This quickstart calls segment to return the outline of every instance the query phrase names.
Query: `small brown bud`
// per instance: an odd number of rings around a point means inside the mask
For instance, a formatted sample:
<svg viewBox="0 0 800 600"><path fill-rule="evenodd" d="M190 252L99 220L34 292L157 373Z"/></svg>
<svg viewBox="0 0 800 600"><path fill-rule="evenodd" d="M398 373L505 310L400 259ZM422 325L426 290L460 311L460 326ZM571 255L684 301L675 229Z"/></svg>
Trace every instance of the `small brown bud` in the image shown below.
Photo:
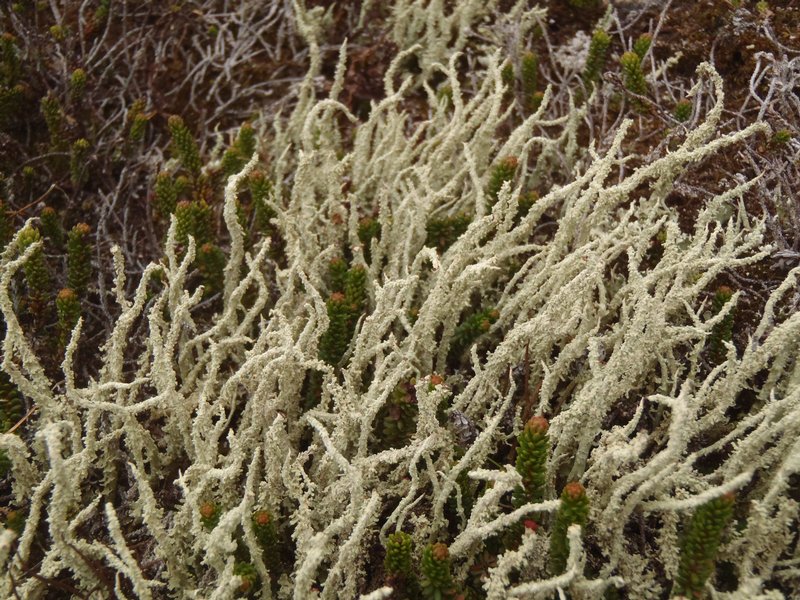
<svg viewBox="0 0 800 600"><path fill-rule="evenodd" d="M433 545L431 549L431 553L433 557L438 561L443 561L447 560L449 556L449 552L447 546L443 543L440 542Z"/></svg>
<svg viewBox="0 0 800 600"><path fill-rule="evenodd" d="M71 301L77 299L77 295L72 289L68 288L62 288L58 293L56 298L60 301Z"/></svg>
<svg viewBox="0 0 800 600"><path fill-rule="evenodd" d="M525 425L525 430L529 432L534 433L545 434L548 430L549 424L546 418L540 416L536 416L530 418Z"/></svg>
<svg viewBox="0 0 800 600"><path fill-rule="evenodd" d="M585 488L581 483L577 482L572 482L567 484L564 488L563 493L569 497L570 499L575 500L586 494L585 493Z"/></svg>

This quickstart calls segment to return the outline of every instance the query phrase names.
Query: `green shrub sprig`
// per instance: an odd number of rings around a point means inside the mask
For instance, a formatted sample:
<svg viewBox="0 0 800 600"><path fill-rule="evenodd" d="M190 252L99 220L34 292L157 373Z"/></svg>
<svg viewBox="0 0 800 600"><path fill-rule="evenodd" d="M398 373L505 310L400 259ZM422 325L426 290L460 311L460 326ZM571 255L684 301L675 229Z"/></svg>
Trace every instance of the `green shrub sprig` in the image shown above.
<svg viewBox="0 0 800 600"><path fill-rule="evenodd" d="M91 261L92 249L89 238L91 230L87 223L79 223L70 230L67 237L67 285L79 296L85 296L92 271Z"/></svg>
<svg viewBox="0 0 800 600"><path fill-rule="evenodd" d="M41 245L31 255L23 267L27 286L29 306L32 314L42 316L47 301L47 297L51 292L51 276L47 267ZM41 241L41 236L38 229L28 226L17 237L20 254L33 244Z"/></svg>
<svg viewBox="0 0 800 600"><path fill-rule="evenodd" d="M636 52L630 51L624 53L620 59L620 63L622 71L625 87L631 92L640 96L645 96L649 90L645 79L640 57ZM633 102L634 107L638 110L642 110L644 107L640 99L636 98Z"/></svg>
<svg viewBox="0 0 800 600"><path fill-rule="evenodd" d="M154 206L158 214L166 218L176 210L180 190L178 184L169 173L161 172L156 177L154 188Z"/></svg>
<svg viewBox="0 0 800 600"><path fill-rule="evenodd" d="M521 86L525 108L528 112L532 112L537 108L536 103L536 95L538 84L539 58L535 52L526 52L522 57L520 63Z"/></svg>
<svg viewBox="0 0 800 600"><path fill-rule="evenodd" d="M712 359L717 362L721 361L724 357L726 352L725 347L725 343L731 341L733 337L734 319L735 319L734 310L730 310L725 316L713 329L709 338L709 347ZM719 314L727 303L732 299L733 291L729 286L720 286L713 297L712 308L714 314Z"/></svg>
<svg viewBox="0 0 800 600"><path fill-rule="evenodd" d="M599 81L601 73L607 59L608 51L611 43L611 39L607 32L601 29L597 29L592 36L586 61L583 73L583 81L587 88L590 88Z"/></svg>
<svg viewBox="0 0 800 600"><path fill-rule="evenodd" d="M559 575L565 570L569 553L569 545L567 535L567 530L571 525L576 524L585 527L588 518L589 508L589 500L582 484L573 481L565 486L560 498L561 502L552 528L550 544L550 567L553 575Z"/></svg>
<svg viewBox="0 0 800 600"><path fill-rule="evenodd" d="M676 104L673 110L673 114L674 118L682 123L688 121L692 114L693 106L691 101L687 99L680 99Z"/></svg>
<svg viewBox="0 0 800 600"><path fill-rule="evenodd" d="M453 598L455 594L455 588L452 578L448 547L443 543L435 543L427 546L423 551L420 567L421 573L421 586L424 597L429 599L438 600Z"/></svg>
<svg viewBox="0 0 800 600"><path fill-rule="evenodd" d="M209 531L213 530L219 522L222 512L221 507L216 502L210 501L204 501L199 507L200 520L204 528Z"/></svg>
<svg viewBox="0 0 800 600"><path fill-rule="evenodd" d="M413 550L413 542L411 536L404 532L400 531L389 535L386 542L385 551L384 567L388 575L392 577L410 578L414 576L412 560Z"/></svg>
<svg viewBox="0 0 800 600"><path fill-rule="evenodd" d="M427 235L425 245L436 247L439 252L443 252L453 244L467 229L471 221L470 216L463 214L459 214L452 216L432 219L428 221L426 228Z"/></svg>
<svg viewBox="0 0 800 600"><path fill-rule="evenodd" d="M681 555L676 585L673 591L673 596L680 595L695 599L705 598L705 583L714 571L716 558L722 535L733 514L735 496L730 493L714 499L696 509L689 524L681 546Z"/></svg>
<svg viewBox="0 0 800 600"><path fill-rule="evenodd" d="M499 312L493 308L486 308L471 315L455 329L451 353L454 355L459 355L465 350L469 348L478 338L489 330L491 326L499 317Z"/></svg>
<svg viewBox="0 0 800 600"><path fill-rule="evenodd" d="M547 470L547 463L550 446L550 441L547 433L549 425L547 420L543 417L532 417L525 425L518 438L516 462L516 469L522 478L523 486L516 489L514 493L514 505L518 507L530 502L541 502L544 498Z"/></svg>
<svg viewBox="0 0 800 600"><path fill-rule="evenodd" d="M642 33L637 39L634 43L632 50L636 54L642 61L649 50L652 43L652 35L648 33Z"/></svg>
<svg viewBox="0 0 800 600"><path fill-rule="evenodd" d="M175 211L176 221L176 243L183 245L187 244L189 235L195 238L195 244L202 245L213 241L213 217L212 210L204 200L183 200L177 203Z"/></svg>
<svg viewBox="0 0 800 600"><path fill-rule="evenodd" d="M492 171L487 188L487 192L489 197L490 205L495 205L498 195L504 183L513 180L516 173L519 162L516 157L511 156L501 159Z"/></svg>
<svg viewBox="0 0 800 600"><path fill-rule="evenodd" d="M70 99L74 102L77 102L81 101L84 95L87 83L87 75L85 70L81 68L77 68L72 73L70 77L69 86Z"/></svg>
<svg viewBox="0 0 800 600"><path fill-rule="evenodd" d="M70 178L73 185L77 187L82 186L86 181L88 172L86 164L89 157L90 143L85 138L81 138L73 142L70 155Z"/></svg>
<svg viewBox="0 0 800 600"><path fill-rule="evenodd" d="M256 148L256 143L255 132L252 126L246 123L242 126L234 143L223 155L222 160L222 168L223 172L226 177L239 172L250 159L255 152Z"/></svg>
<svg viewBox="0 0 800 600"><path fill-rule="evenodd" d="M58 319L59 348L65 347L71 333L78 321L81 312L80 303L78 296L72 289L66 288L60 290L56 298L56 311Z"/></svg>
<svg viewBox="0 0 800 600"><path fill-rule="evenodd" d="M64 242L64 232L60 216L56 210L49 206L45 206L40 212L39 217L42 232L45 238L49 239L50 243L56 250L60 250L63 246Z"/></svg>
<svg viewBox="0 0 800 600"><path fill-rule="evenodd" d="M199 176L202 165L198 146L193 136L186 125L183 119L177 115L171 115L168 120L168 126L172 141L173 151L174 156L179 160L183 167L195 177Z"/></svg>

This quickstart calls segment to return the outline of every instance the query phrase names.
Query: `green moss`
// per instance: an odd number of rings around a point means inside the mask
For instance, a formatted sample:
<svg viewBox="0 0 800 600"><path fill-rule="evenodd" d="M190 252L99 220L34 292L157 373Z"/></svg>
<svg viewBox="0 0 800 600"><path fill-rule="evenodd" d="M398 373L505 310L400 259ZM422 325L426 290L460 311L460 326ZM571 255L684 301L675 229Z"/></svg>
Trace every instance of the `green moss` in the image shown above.
<svg viewBox="0 0 800 600"><path fill-rule="evenodd" d="M366 287L368 274L366 268L360 265L357 265L348 270L344 290L345 296L350 308L352 321L352 325L355 326L355 322L362 313L366 310L368 297Z"/></svg>
<svg viewBox="0 0 800 600"><path fill-rule="evenodd" d="M21 64L19 54L19 50L16 43L18 41L14 35L6 32L0 35L0 83L4 86L12 86L18 82L21 72Z"/></svg>
<svg viewBox="0 0 800 600"><path fill-rule="evenodd" d="M11 127L15 124L16 118L23 104L25 93L25 88L20 84L10 86L0 85L0 128L7 129Z"/></svg>
<svg viewBox="0 0 800 600"><path fill-rule="evenodd" d="M49 27L49 33L53 39L58 42L62 42L65 41L69 34L69 32L67 28L61 25L56 24Z"/></svg>
<svg viewBox="0 0 800 600"><path fill-rule="evenodd" d="M791 130L787 129L781 129L775 131L771 140L773 144L778 145L784 145L788 143L793 137Z"/></svg>
<svg viewBox="0 0 800 600"><path fill-rule="evenodd" d="M329 327L320 340L319 353L320 358L332 366L337 366L343 357L353 335L358 318L366 310L367 298L366 284L367 278L367 271L361 266L355 266L347 271L343 281L337 281L332 284L333 289L343 288L343 291L334 291L327 302L327 309L329 321ZM340 267L340 262L332 263L332 275L338 279L342 275L333 270Z"/></svg>
<svg viewBox="0 0 800 600"><path fill-rule="evenodd" d="M331 260L329 264L329 286L332 293L337 292L344 293L347 279L348 269L347 263L342 257L338 257Z"/></svg>
<svg viewBox="0 0 800 600"><path fill-rule="evenodd" d="M100 0L99 5L97 9L94 14L94 18L93 20L97 23L101 23L106 20L109 14L110 8L111 0Z"/></svg>
<svg viewBox="0 0 800 600"><path fill-rule="evenodd" d="M502 68L501 73L501 78L504 84L510 88L513 88L515 82L514 69L513 65L510 61Z"/></svg>

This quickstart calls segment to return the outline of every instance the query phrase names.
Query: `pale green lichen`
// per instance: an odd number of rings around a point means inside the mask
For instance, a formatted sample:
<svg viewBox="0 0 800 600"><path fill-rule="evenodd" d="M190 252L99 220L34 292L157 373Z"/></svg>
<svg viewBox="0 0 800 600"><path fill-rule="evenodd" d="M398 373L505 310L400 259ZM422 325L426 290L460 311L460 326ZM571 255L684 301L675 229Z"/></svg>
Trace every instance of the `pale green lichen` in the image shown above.
<svg viewBox="0 0 800 600"><path fill-rule="evenodd" d="M724 270L746 267L769 255L763 222L748 223L742 212L723 224L717 215L754 186L748 181L709 199L690 230L665 203L677 178L696 165L769 128L761 122L731 133L719 133L724 101L720 78L709 65L700 65L694 96L708 85L694 125L670 152L631 162L622 145L633 123L624 119L607 145L577 146L583 108L543 117L553 90L547 90L538 111L513 127L508 125L500 52L483 48L483 65L467 95L457 68L461 37L422 49L406 42L420 35L440 36L483 12L481 3L468 2L452 13L440 2L398 2L392 34L401 48L384 81L386 94L361 121L337 100L345 70L338 68L331 98L317 99L322 13L296 6L297 28L309 44L312 69L298 88L296 109L275 127L269 164L240 154L224 191L222 217L227 252L213 318L202 318L203 290L193 286L199 244L209 243L207 222L195 230L163 177L162 217L171 219L162 257L129 285L130 267L117 247L111 249L117 316L86 379L77 351L83 321L71 313L61 375L45 370L11 299L21 273L36 267L43 246L29 223L6 247L0 259L0 306L5 322L2 369L36 411L30 437L0 434L0 449L8 455L14 502L27 508L23 529L0 536L0 595L33 598L45 594L47 577L68 568L80 593L104 589L100 574L111 573L141 597L230 598L258 586L263 598L385 598L391 589L365 589L371 549L403 530L424 554L423 588L430 593L452 594L487 543L533 515L544 515L542 526L525 530L517 548L501 549L483 584L487 598L569 595L600 598L606 588L625 586L629 597L658 598L672 586L651 576L660 567L672 581L680 575L681 545L665 524L660 546L645 555L631 554L631 534L645 521L669 523L732 491L744 494L742 533L719 548L719 557L734 557L739 597L766 597L768 583L794 572L781 553L791 549L799 511L789 492L800 461L798 433L800 314L779 315L776 307L797 291L798 268L772 293L744 348L709 366L704 348L725 313L703 314L709 290ZM525 358L536 390L527 414L548 415L547 439L524 451L519 468L491 463L522 430L514 370ZM284 239L286 267L275 267L267 235L247 247L239 210L245 180L258 188L263 222ZM376 423L400 386L414 379L416 410L398 445L375 443ZM435 69L452 89L452 105L438 101L432 88L424 124L410 118L405 101ZM206 171L174 119L176 156L193 178ZM578 481L591 501L570 517L557 493L565 481ZM440 413L471 423L476 435L462 447ZM319 373L318 397L304 407L303 384L310 373ZM658 233L665 232L661 259L649 265L644 257ZM430 225L469 214L438 237L429 238ZM495 166L512 155L518 163L494 184ZM289 559L277 565L266 549L285 542ZM533 188L543 194L519 215L520 196ZM465 477L482 491L465 510ZM403 75L402 64L415 54L423 73ZM553 235L532 237L545 218L557 223ZM275 518L276 530L253 518L258 510ZM126 526L148 541L134 551ZM366 232L361 217L367 213L381 225ZM160 272L163 286L155 295L148 284ZM738 403L745 389L755 400L748 409ZM219 279L221 260L202 271ZM513 258L523 262L512 274L505 267ZM34 559L42 578L29 575ZM734 409L747 412L731 423Z"/></svg>

